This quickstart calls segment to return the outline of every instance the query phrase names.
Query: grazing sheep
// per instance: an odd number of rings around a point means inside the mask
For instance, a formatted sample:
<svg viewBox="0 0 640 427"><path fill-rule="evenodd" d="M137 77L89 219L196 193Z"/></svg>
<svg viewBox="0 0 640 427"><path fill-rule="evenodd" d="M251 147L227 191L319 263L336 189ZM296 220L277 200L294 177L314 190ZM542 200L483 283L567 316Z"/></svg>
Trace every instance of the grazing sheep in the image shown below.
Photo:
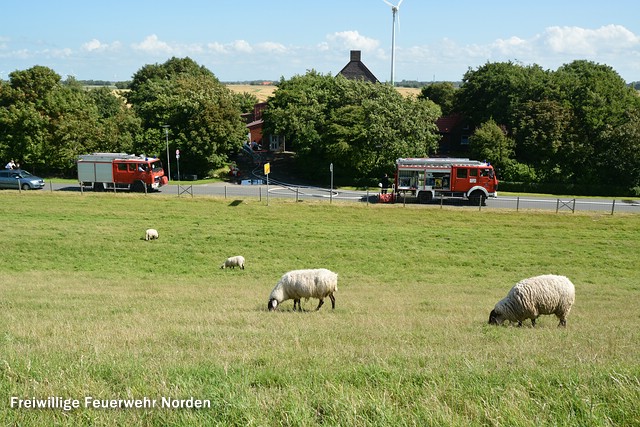
<svg viewBox="0 0 640 427"><path fill-rule="evenodd" d="M560 319L559 326L566 326L566 319L575 300L575 289L573 284L567 277L555 275L543 275L522 280L513 287L505 298L498 302L490 313L489 324L501 325L505 320L516 322L522 327L522 320L531 319L533 327L536 323L536 319L542 314L554 314Z"/></svg>
<svg viewBox="0 0 640 427"><path fill-rule="evenodd" d="M222 264L220 268L222 269L229 268L234 268L237 266L244 270L245 266L245 258L242 256L234 256L226 259L224 263Z"/></svg>
<svg viewBox="0 0 640 427"><path fill-rule="evenodd" d="M306 270L296 270L285 273L272 291L269 298L268 307L269 311L275 310L283 301L290 299L294 299L294 312L297 306L301 312L300 298L316 298L320 300L316 310L320 309L324 302L324 298L328 296L332 303L332 309L335 309L335 298L333 293L337 291L337 285L338 275L327 269L308 269Z"/></svg>
<svg viewBox="0 0 640 427"><path fill-rule="evenodd" d="M159 237L158 231L154 229L147 229L146 231L145 240L149 240L158 239Z"/></svg>

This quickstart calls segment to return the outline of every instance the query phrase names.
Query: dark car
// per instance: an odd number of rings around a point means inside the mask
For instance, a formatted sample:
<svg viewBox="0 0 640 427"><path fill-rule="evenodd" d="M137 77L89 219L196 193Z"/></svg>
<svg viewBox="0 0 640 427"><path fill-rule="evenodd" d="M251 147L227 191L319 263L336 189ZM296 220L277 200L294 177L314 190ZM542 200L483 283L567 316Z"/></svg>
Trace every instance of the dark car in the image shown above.
<svg viewBox="0 0 640 427"><path fill-rule="evenodd" d="M22 190L37 189L41 189L45 187L44 179L33 175L26 171L19 169L7 169L3 170L0 170L0 188L9 189L16 189L21 188Z"/></svg>

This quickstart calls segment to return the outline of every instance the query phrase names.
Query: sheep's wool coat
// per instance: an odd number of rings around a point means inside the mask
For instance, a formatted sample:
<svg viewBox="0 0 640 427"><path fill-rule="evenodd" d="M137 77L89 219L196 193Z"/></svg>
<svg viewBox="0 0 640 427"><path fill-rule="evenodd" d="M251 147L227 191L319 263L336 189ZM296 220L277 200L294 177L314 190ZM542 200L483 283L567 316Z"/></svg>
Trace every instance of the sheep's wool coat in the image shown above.
<svg viewBox="0 0 640 427"><path fill-rule="evenodd" d="M281 303L286 300L291 299L312 298L323 299L337 290L337 274L327 269L308 269L306 270L295 270L284 274L272 291L270 296L270 300L274 299Z"/></svg>
<svg viewBox="0 0 640 427"><path fill-rule="evenodd" d="M236 267L237 266L243 269L245 264L245 260L243 256L235 256L227 258L222 266L222 268Z"/></svg>
<svg viewBox="0 0 640 427"><path fill-rule="evenodd" d="M543 275L522 280L511 289L506 297L497 303L494 310L506 320L514 322L522 321L526 319L536 319L539 315L555 314L562 319L566 318L575 300L575 289L573 284L567 277L554 275Z"/></svg>
<svg viewBox="0 0 640 427"><path fill-rule="evenodd" d="M146 231L145 240L149 240L158 239L159 235L158 236L158 231L154 229L147 229Z"/></svg>

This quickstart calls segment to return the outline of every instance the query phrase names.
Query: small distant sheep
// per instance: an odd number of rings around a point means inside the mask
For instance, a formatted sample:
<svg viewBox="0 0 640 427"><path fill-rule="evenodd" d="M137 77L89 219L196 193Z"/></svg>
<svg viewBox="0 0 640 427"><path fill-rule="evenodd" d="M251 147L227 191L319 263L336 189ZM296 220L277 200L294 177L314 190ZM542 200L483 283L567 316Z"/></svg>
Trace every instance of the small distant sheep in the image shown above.
<svg viewBox="0 0 640 427"><path fill-rule="evenodd" d="M229 268L234 268L237 266L244 270L245 266L245 258L242 256L234 256L226 259L224 263L222 264L220 268L222 269Z"/></svg>
<svg viewBox="0 0 640 427"><path fill-rule="evenodd" d="M159 235L157 230L153 229L148 229L146 230L145 239L147 241L157 239L159 238Z"/></svg>
<svg viewBox="0 0 640 427"><path fill-rule="evenodd" d="M559 326L566 326L566 319L575 300L575 288L573 284L567 277L555 275L543 275L522 280L513 287L505 298L498 302L490 313L489 324L500 325L506 320L519 323L518 326L522 326L522 322L527 319L531 319L533 327L536 323L536 319L541 315L554 314L560 319Z"/></svg>
<svg viewBox="0 0 640 427"><path fill-rule="evenodd" d="M323 268L319 269L294 270L284 274L271 292L269 299L268 306L269 311L276 310L279 304L290 299L294 299L294 312L296 309L296 305L301 312L300 299L317 298L319 301L316 311L320 309L324 302L324 298L329 297L332 304L332 309L335 309L335 298L333 294L337 291L338 274Z"/></svg>

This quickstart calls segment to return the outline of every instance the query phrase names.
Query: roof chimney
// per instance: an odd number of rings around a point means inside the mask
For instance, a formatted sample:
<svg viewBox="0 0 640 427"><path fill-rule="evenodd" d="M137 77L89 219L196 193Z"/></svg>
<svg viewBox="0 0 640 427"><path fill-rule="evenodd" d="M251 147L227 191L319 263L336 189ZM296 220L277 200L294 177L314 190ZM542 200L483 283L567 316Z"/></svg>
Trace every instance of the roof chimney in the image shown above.
<svg viewBox="0 0 640 427"><path fill-rule="evenodd" d="M361 51L359 50L351 50L350 53L350 60L360 62L361 60Z"/></svg>

